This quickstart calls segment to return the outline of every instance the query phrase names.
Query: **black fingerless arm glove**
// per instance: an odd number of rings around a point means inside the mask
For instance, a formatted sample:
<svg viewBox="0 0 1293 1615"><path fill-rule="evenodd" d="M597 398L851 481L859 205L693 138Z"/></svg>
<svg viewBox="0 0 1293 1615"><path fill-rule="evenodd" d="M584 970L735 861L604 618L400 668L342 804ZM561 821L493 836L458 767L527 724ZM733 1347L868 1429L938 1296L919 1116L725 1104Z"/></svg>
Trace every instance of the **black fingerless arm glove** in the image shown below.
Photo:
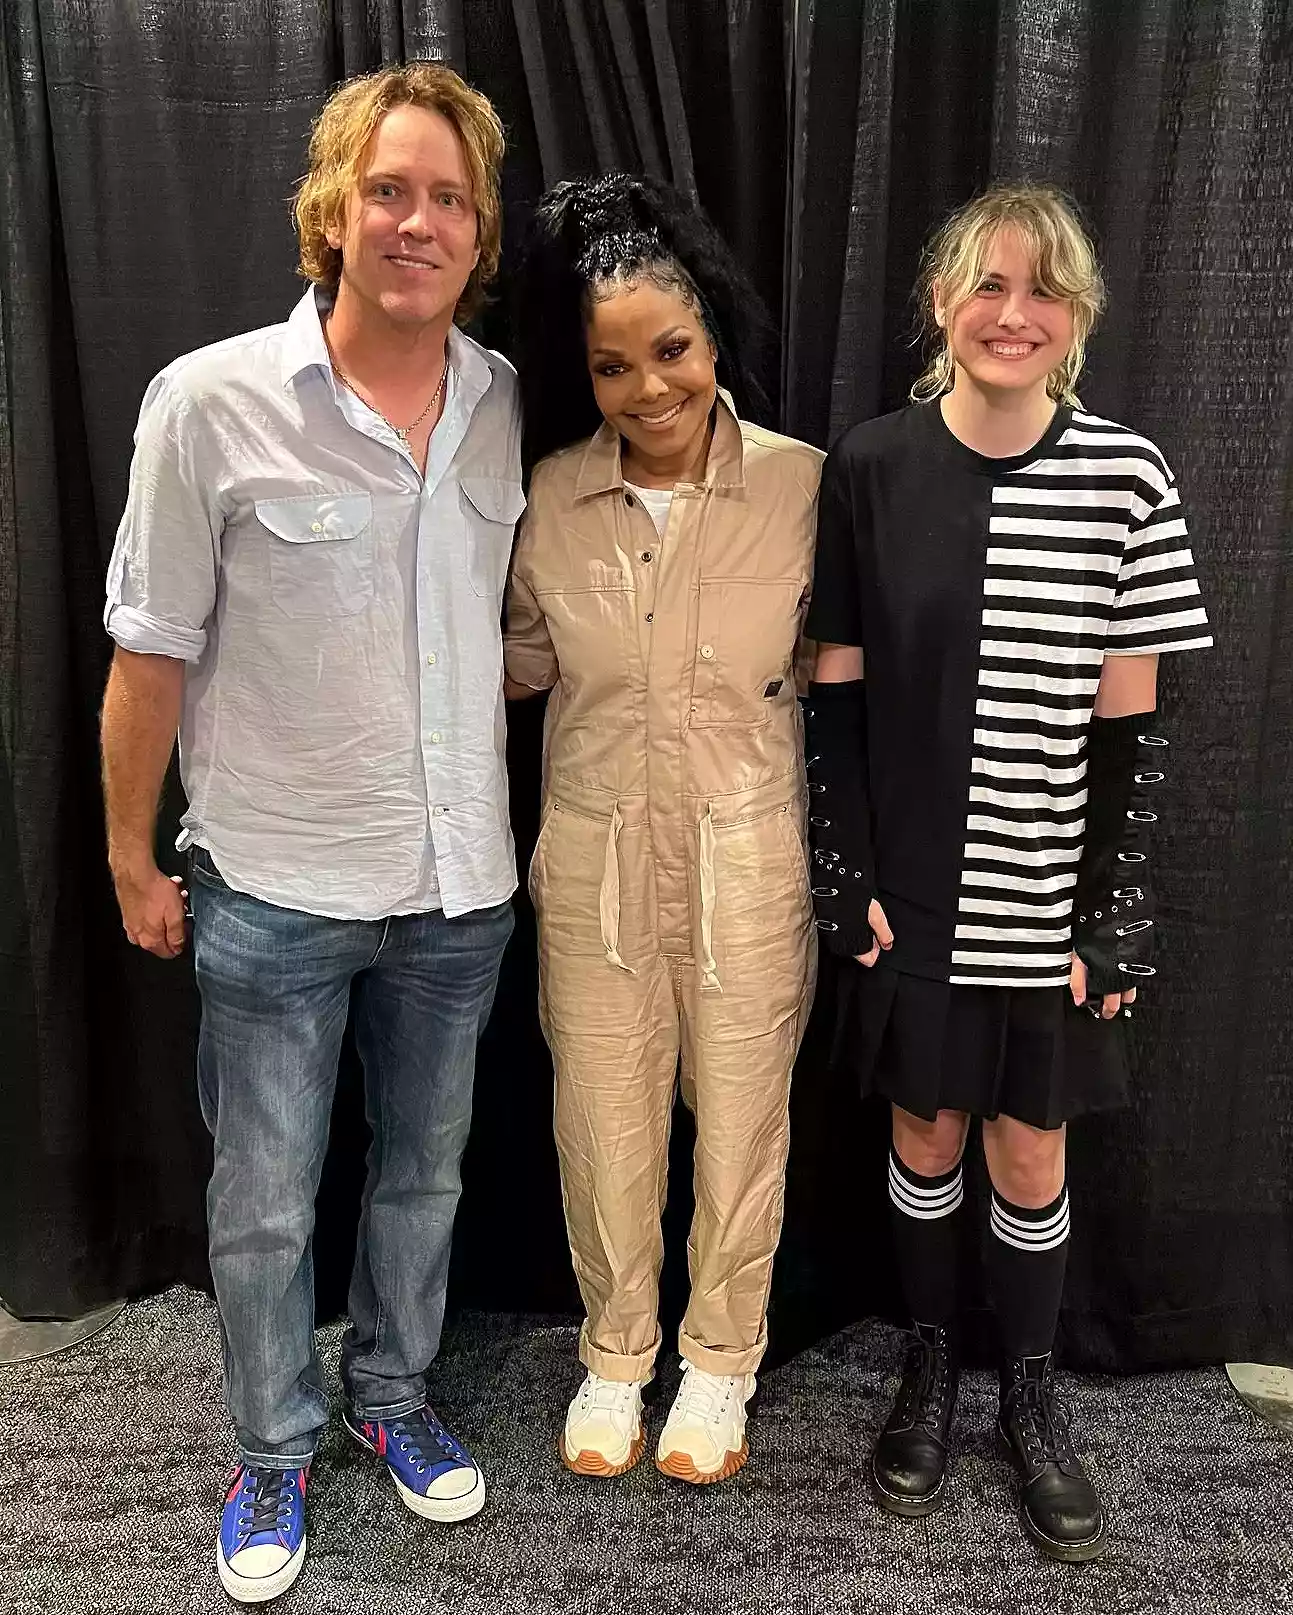
<svg viewBox="0 0 1293 1615"><path fill-rule="evenodd" d="M810 685L805 715L806 751L809 797L809 836L812 849L811 884L816 923L830 952L846 958L867 953L875 942L867 914L874 894L874 873L866 773L866 710L863 680Z"/></svg>
<svg viewBox="0 0 1293 1615"><path fill-rule="evenodd" d="M1085 835L1075 896L1073 947L1086 966L1089 998L1128 990L1156 972L1152 964L1155 902L1149 879L1151 833L1158 816L1151 804L1164 779L1166 740L1149 732L1154 714L1091 719L1087 755Z"/></svg>

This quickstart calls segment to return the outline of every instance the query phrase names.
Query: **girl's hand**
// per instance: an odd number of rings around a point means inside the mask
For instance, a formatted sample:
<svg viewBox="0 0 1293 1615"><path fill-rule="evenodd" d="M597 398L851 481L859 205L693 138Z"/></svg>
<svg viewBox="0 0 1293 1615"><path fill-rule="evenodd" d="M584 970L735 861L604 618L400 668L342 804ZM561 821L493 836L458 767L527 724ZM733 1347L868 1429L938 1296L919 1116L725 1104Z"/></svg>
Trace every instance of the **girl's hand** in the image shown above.
<svg viewBox="0 0 1293 1615"><path fill-rule="evenodd" d="M1130 1006L1136 1000L1136 990L1133 986L1125 992L1103 995L1098 1013L1093 1003L1090 1007L1093 1014L1098 1014L1101 1019L1110 1019L1116 1016L1120 1010ZM1085 964L1075 952L1072 957L1070 980L1070 989L1075 1005L1080 1008L1087 1004L1087 972Z"/></svg>
<svg viewBox="0 0 1293 1615"><path fill-rule="evenodd" d="M875 937L875 942L867 954L855 956L859 963L869 968L875 965L880 955L881 949L888 951L893 945L894 938L883 909L878 900L873 899L869 905L868 919Z"/></svg>

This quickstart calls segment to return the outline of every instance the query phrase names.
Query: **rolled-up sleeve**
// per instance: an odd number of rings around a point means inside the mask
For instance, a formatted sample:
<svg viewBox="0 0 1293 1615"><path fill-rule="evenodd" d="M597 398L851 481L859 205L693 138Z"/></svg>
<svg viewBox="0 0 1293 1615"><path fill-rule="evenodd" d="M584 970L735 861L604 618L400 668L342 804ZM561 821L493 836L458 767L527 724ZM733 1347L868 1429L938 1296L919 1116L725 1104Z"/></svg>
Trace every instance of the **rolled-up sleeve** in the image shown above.
<svg viewBox="0 0 1293 1615"><path fill-rule="evenodd" d="M109 569L104 624L112 638L126 650L198 662L206 645L208 623L215 605L223 521L213 474L214 458L204 447L200 410L165 372L149 386L137 425L126 507L119 526Z"/></svg>
<svg viewBox="0 0 1293 1615"><path fill-rule="evenodd" d="M537 600L530 574L530 562L536 527L534 492L532 488L530 505L522 519L506 600L504 648L506 674L518 683L539 691L551 688L559 678L559 666L544 613Z"/></svg>

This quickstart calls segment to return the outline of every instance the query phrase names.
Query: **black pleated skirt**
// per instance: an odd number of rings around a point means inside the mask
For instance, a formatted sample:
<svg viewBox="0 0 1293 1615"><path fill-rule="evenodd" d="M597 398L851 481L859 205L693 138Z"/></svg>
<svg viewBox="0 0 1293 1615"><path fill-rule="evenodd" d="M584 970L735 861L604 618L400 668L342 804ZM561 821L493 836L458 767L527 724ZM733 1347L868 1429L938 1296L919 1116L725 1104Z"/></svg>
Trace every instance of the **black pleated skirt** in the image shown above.
<svg viewBox="0 0 1293 1615"><path fill-rule="evenodd" d="M864 1093L879 1093L916 1116L932 1121L940 1109L958 1110L989 1119L1003 1114L1042 1129L1053 1129L1084 1113L1127 1105L1129 1080L1124 1018L1101 1020L1074 1004L1067 988L955 985L902 973L887 966L882 956L872 970L848 962L840 970L836 1055L855 1066Z"/></svg>

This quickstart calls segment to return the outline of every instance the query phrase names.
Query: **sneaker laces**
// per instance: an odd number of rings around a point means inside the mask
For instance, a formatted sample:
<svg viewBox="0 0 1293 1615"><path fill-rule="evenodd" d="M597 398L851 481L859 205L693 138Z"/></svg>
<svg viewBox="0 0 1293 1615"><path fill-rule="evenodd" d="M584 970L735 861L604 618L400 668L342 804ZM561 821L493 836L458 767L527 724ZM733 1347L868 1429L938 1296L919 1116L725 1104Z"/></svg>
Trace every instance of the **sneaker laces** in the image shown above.
<svg viewBox="0 0 1293 1615"><path fill-rule="evenodd" d="M239 1522L241 1530L252 1536L263 1533L275 1533L290 1519L295 1478L295 1471L270 1468L248 1468L244 1474L241 1492Z"/></svg>
<svg viewBox="0 0 1293 1615"><path fill-rule="evenodd" d="M389 1421L389 1429L401 1451L406 1454L418 1474L426 1474L432 1462L439 1462L441 1457L460 1464L461 1459L455 1443L428 1408L423 1407L411 1413ZM438 1454L431 1449L438 1449Z"/></svg>
<svg viewBox="0 0 1293 1615"><path fill-rule="evenodd" d="M608 1380L590 1372L581 1388L579 1400L582 1409L599 1409L614 1415L624 1415L634 1411L635 1395L639 1382Z"/></svg>
<svg viewBox="0 0 1293 1615"><path fill-rule="evenodd" d="M717 1376L688 1364L673 1409L673 1415L717 1425L722 1421L736 1393L737 1382L745 1376Z"/></svg>

